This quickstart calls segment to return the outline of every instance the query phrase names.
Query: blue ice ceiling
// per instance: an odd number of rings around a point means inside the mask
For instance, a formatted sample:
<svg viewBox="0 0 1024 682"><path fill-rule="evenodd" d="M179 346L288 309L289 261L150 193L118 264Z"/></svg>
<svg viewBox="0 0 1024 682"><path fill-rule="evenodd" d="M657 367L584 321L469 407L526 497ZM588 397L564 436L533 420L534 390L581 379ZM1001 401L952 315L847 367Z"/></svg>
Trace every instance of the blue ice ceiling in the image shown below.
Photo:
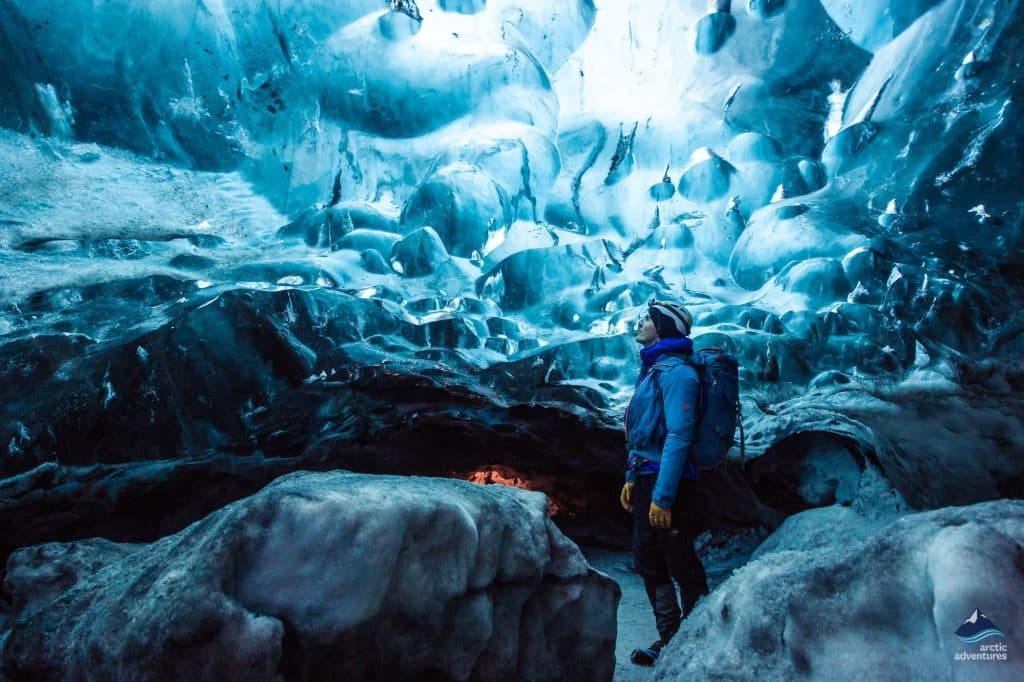
<svg viewBox="0 0 1024 682"><path fill-rule="evenodd" d="M676 298L694 311L696 344L728 347L741 359L754 456L789 434L812 428L842 433L879 452L904 452L928 438L900 442L901 420L871 401L895 402L892 386L925 386L949 400L970 381L999 384L985 358L1019 357L1024 327L1016 306L1022 259L1021 9L1016 2L802 0L591 2L587 0L360 2L233 0L71 3L8 0L1 4L0 217L0 357L5 375L0 441L24 466L87 443L122 457L177 455L216 447L263 448L260 423L281 410L282 385L311 387L349 377L355 366L381 367L408 376L440 376L499 405L543 403L613 426L637 370L631 328L650 297ZM995 427L968 419L974 449L1012 440L1016 408L996 408ZM335 433L341 419L311 416L302 428ZM950 492L918 490L918 504ZM862 391L845 405L842 388Z"/></svg>

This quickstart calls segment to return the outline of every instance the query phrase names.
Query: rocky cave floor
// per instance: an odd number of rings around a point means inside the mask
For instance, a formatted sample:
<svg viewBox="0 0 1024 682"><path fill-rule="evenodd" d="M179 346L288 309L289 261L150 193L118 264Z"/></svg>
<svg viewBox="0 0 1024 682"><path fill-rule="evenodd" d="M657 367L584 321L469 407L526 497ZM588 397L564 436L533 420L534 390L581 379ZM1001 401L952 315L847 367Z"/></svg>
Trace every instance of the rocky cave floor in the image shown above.
<svg viewBox="0 0 1024 682"><path fill-rule="evenodd" d="M622 591L617 617L616 662L614 679L618 682L629 682L653 679L653 668L644 668L631 664L628 657L633 649L653 641L657 634L640 576L633 571L631 553L593 547L583 547L584 553L591 565L617 582Z"/></svg>
<svg viewBox="0 0 1024 682"><path fill-rule="evenodd" d="M657 638L653 615L644 590L641 577L633 570L632 552L585 544L580 546L590 565L605 574L619 585L621 594L617 615L617 624L615 682L639 682L654 679L654 667L646 668L632 664L629 659L632 650L648 644ZM707 574L709 587L712 591L726 580L733 570L747 561L756 547L752 542L754 536L750 533L733 535L719 549L712 549L711 533L707 532L696 540L700 556Z"/></svg>

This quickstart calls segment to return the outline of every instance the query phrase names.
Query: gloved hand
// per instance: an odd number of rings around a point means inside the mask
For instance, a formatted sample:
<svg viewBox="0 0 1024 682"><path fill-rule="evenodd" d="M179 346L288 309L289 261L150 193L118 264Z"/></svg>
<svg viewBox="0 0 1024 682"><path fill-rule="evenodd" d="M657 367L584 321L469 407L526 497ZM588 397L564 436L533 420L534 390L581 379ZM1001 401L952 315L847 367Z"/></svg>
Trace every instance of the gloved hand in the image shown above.
<svg viewBox="0 0 1024 682"><path fill-rule="evenodd" d="M635 483L633 482L628 482L623 485L620 495L620 503L624 510L628 512L633 512L633 506L632 502Z"/></svg>
<svg viewBox="0 0 1024 682"><path fill-rule="evenodd" d="M649 521L653 527L667 529L671 527L672 523L672 516L671 509L662 507L653 502L650 504Z"/></svg>

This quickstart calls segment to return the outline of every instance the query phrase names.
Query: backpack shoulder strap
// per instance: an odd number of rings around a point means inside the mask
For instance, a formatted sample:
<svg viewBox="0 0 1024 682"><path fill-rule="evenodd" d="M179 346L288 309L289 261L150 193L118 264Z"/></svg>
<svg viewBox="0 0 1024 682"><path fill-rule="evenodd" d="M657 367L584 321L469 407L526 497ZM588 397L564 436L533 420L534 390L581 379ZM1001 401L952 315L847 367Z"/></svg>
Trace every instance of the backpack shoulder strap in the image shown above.
<svg viewBox="0 0 1024 682"><path fill-rule="evenodd" d="M677 356L669 356L660 359L652 365L650 369L651 381L658 399L662 401L662 395L658 379L659 373L668 371L682 364L691 364L689 358Z"/></svg>
<svg viewBox="0 0 1024 682"><path fill-rule="evenodd" d="M697 394L696 409L696 417L698 424L702 416L705 399L704 395L706 386L705 377L705 366L701 363L696 363L692 361L692 356L680 357L678 362L666 363L656 363L651 366L651 379L654 390L657 397L662 406L663 414L666 408L663 395L658 380L658 374L683 364L688 365L693 368L698 378L699 386Z"/></svg>
<svg viewBox="0 0 1024 682"><path fill-rule="evenodd" d="M663 371L667 371L682 364L691 364L689 357L672 354L668 354L661 357L651 366L651 370Z"/></svg>

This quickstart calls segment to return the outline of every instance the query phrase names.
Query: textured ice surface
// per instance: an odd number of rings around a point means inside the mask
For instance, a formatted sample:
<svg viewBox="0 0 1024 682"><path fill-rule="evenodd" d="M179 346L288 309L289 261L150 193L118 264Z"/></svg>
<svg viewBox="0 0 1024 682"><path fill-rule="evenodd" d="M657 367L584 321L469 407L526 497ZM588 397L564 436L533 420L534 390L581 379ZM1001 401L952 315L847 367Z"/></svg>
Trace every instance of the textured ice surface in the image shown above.
<svg viewBox="0 0 1024 682"><path fill-rule="evenodd" d="M314 319L300 334L293 302L269 326L295 372L330 376L348 362L385 362L412 372L436 362L471 379L478 371L502 399L550 402L614 422L634 376L630 330L649 297L676 298L692 308L697 345L725 346L741 359L749 426L766 438L751 449L761 452L790 428L773 405L820 399L805 389L852 377L874 396L913 376L939 375L967 392L957 401L1007 415L969 413L958 447L972 452L993 438L996 461L1011 461L1017 440L985 428L1015 420L985 384L968 379L981 358L992 356L1011 390L1018 378L1021 320L1014 306L1021 260L1020 153L1018 54L1022 14L1016 2L666 2L625 3L551 2L333 3L295 0L270 8L245 0L200 5L164 0L148 4L9 2L0 7L7 97L0 108L2 183L0 358L14 381L4 382L0 436L11 470L22 470L73 447L38 407L56 398L68 420L86 423L74 379L89 374L114 422L126 420L124 377L103 358L134 355L142 335L191 319L201 326L181 344L183 357L207 352L189 345L220 333L202 309L234 291L287 292L325 302L323 310L360 309L332 327ZM154 404L150 425L207 411L197 391L183 390ZM883 462L881 467L913 504L941 505L947 493L918 496L919 477ZM974 495L1018 487L1018 466L1006 465L970 481ZM234 368L229 350L195 384L281 369ZM894 441L899 420L875 421L861 444ZM922 437L909 457L942 460L942 445ZM190 452L237 442L210 432L190 442ZM875 404L858 400L822 408L848 417ZM816 429L845 435L832 422L818 421Z"/></svg>
<svg viewBox="0 0 1024 682"><path fill-rule="evenodd" d="M906 503L874 466L869 466L850 477L852 481L847 499L836 499L837 504L810 509L791 516L770 536L762 542L753 555L755 559L772 552L787 551L808 551L832 547L839 547L867 539L907 512Z"/></svg>
<svg viewBox="0 0 1024 682"><path fill-rule="evenodd" d="M245 353L215 352L213 365L184 369L190 385L276 386L282 376L331 376L352 362L387 363L414 374L433 363L488 385L501 400L545 402L614 422L634 377L631 328L650 297L676 298L692 308L697 345L725 346L739 358L755 454L809 425L784 416L794 404L839 417L810 420L816 430L848 437L843 422L871 411L891 385L936 375L953 384L943 399L965 416L953 439L916 438L904 448L902 419L875 419L856 439L914 506L966 502L1006 493L1019 485L1012 391L1018 379L1021 321L1011 302L1020 289L1021 213L1013 181L1020 171L1016 54L1022 19L1017 3L947 1L932 3L750 2L540 3L332 3L296 0L267 9L245 0L195 6L169 0L151 3L7 3L0 9L10 97L0 106L2 182L0 360L14 381L4 382L0 437L9 470L22 470L73 447L73 428L95 420L78 384L83 376L112 423L132 421L122 357L136 361L143 336L167 326L185 357L208 357L204 337L246 342L244 333L226 333L205 309L249 292L295 294L273 320L231 315L234 324L268 330L288 361L237 367ZM208 397L179 383L170 395L156 395L138 433L142 452L162 454L158 425L210 413ZM996 465L969 475L965 485L915 474L906 461L941 461L953 450ZM182 446L192 452L239 442L212 413ZM1005 376L1003 389L970 378L986 355ZM865 389L839 404L816 388L850 380ZM273 412L276 390L247 398ZM246 400L216 409L247 414ZM318 300L310 316L295 301ZM323 314L352 310L326 325ZM143 374L164 372L158 357Z"/></svg>
<svg viewBox="0 0 1024 682"><path fill-rule="evenodd" d="M589 567L581 552L549 521L545 496L502 486L487 487L447 480L302 473L283 478L259 492L151 545L123 546L96 540L27 548L11 558L7 580L19 614L4 652L4 671L13 679L62 679L81 675L138 679L217 678L229 680L322 679L342 672L355 679L412 678L428 672L454 679L612 679L618 586Z"/></svg>
<svg viewBox="0 0 1024 682"><path fill-rule="evenodd" d="M839 27L858 45L868 50L873 51L885 45L907 28L923 13L940 2L936 0L906 0L899 2L890 2L886 0L822 0L822 4Z"/></svg>
<svg viewBox="0 0 1024 682"><path fill-rule="evenodd" d="M978 649L961 643L953 634L962 622L979 606L997 623L1016 623L1024 614L1019 604L1008 596L1024 588L1016 559L1024 533L1024 506L1018 501L1000 501L908 515L863 539L845 534L828 543L800 541L797 549L767 553L736 572L723 586L699 604L662 656L654 678L667 680L726 677L742 679L786 680L795 678L840 679L862 676L879 678L1004 680L1020 676L1024 662L1011 653L1008 661L966 662L955 660L956 653ZM1019 651L1022 644L1020 632L1007 625L1005 643L1011 652ZM849 520L838 514L831 520L841 533Z"/></svg>
<svg viewBox="0 0 1024 682"><path fill-rule="evenodd" d="M765 546L761 566L787 561L788 551L839 552L834 539L869 540L894 514L1024 494L1021 266L1024 261L1020 56L1024 17L1020 0L721 0L523 0L128 2L6 0L0 11L0 437L0 470L14 474L51 460L73 463L232 454L311 457L365 447L373 434L395 434L377 448L385 464L406 466L424 453L455 458L436 433L502 434L502 466L540 461L555 433L549 409L572 413L574 428L618 424L637 369L631 329L650 297L677 299L692 309L696 344L727 348L740 358L746 440L728 475L707 484L718 500L742 500L727 523L771 526L796 513ZM570 456L575 444L559 443L560 464L615 473L609 460ZM529 451L509 445L528 433Z"/></svg>

